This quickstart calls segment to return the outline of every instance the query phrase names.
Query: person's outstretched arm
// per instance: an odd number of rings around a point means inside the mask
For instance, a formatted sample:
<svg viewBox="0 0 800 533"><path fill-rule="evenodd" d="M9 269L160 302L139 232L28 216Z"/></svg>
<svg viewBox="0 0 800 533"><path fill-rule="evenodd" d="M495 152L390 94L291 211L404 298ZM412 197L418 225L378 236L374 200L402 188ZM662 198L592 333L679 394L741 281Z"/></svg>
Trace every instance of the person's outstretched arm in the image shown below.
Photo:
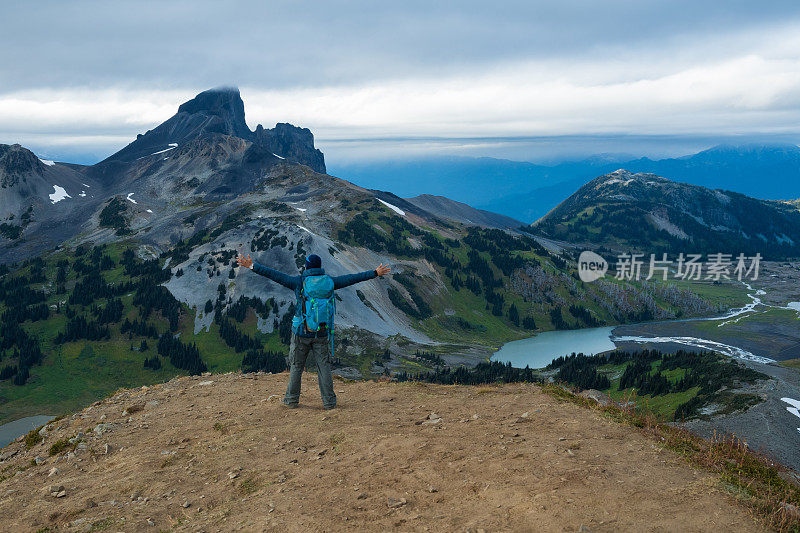
<svg viewBox="0 0 800 533"><path fill-rule="evenodd" d="M359 273L345 275L333 277L334 285L334 289L339 289L358 283L386 275L391 271L389 266L382 264L374 270L367 271Z"/></svg>
<svg viewBox="0 0 800 533"><path fill-rule="evenodd" d="M246 257L240 254L237 258L237 261L240 266L251 269L252 271L265 277L291 290L295 290L297 286L297 278L271 268L256 263L251 259L249 253Z"/></svg>

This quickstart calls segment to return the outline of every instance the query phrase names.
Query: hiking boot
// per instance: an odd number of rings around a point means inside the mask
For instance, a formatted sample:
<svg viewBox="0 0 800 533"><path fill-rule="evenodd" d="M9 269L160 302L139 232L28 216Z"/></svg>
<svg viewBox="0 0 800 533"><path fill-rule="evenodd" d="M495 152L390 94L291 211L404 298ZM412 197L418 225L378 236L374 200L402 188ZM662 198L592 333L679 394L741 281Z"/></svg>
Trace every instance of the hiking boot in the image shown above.
<svg viewBox="0 0 800 533"><path fill-rule="evenodd" d="M293 409L297 408L299 407L299 403L289 403L283 402L283 405L288 408Z"/></svg>

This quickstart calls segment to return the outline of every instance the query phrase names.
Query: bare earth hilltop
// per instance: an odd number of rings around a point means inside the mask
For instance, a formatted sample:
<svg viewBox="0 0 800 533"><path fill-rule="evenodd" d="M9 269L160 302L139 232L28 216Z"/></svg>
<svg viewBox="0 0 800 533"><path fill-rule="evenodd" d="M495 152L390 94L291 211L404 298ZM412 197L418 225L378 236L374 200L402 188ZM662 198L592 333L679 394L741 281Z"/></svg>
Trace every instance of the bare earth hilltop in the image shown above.
<svg viewBox="0 0 800 533"><path fill-rule="evenodd" d="M45 427L41 443L21 439L0 450L0 530L7 531L388 531L760 531L764 529L720 487L716 477L695 467L635 429L612 421L598 411L561 401L531 383L490 386L447 386L413 383L335 382L340 408L323 411L313 374L305 379L300 409L289 410L280 404L287 374L227 374L177 379L153 387L120 391L115 395Z"/></svg>

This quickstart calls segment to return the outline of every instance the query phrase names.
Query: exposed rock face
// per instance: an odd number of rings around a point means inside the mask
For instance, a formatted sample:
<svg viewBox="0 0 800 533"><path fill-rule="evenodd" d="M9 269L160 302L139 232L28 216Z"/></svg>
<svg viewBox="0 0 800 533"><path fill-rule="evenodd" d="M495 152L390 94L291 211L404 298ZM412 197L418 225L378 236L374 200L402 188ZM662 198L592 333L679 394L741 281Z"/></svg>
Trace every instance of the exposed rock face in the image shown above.
<svg viewBox="0 0 800 533"><path fill-rule="evenodd" d="M37 174L41 176L44 172L45 166L31 151L18 144L10 145L0 144L0 187L5 188L13 187L21 181L25 182L27 177L32 174Z"/></svg>
<svg viewBox="0 0 800 533"><path fill-rule="evenodd" d="M188 116L208 117L202 129L208 132L222 133L247 139L252 134L245 122L244 105L238 89L233 88L215 89L202 92L193 99L182 104L178 110L178 115L184 113Z"/></svg>
<svg viewBox="0 0 800 533"><path fill-rule="evenodd" d="M206 134L215 133L236 136L247 140L253 135L245 123L244 108L238 89L224 88L202 92L193 99L181 105L175 115L154 129L138 136L137 139L99 164L100 167L115 162L131 162L153 155L165 154L172 150Z"/></svg>
<svg viewBox="0 0 800 533"><path fill-rule="evenodd" d="M273 153L286 159L306 165L318 172L325 173L326 169L322 152L314 147L313 135L309 129L297 127L287 123L279 123L272 129L264 129L259 123L253 135L253 141Z"/></svg>
<svg viewBox="0 0 800 533"><path fill-rule="evenodd" d="M75 207L84 207L91 204L93 192L91 186L95 182L85 178L72 166L54 163L49 161L45 164L32 152L18 144L10 145L0 144L0 246L13 243L16 247L20 238L37 233L39 224L55 216L60 216L73 211ZM60 240L64 238L63 230L69 226L63 224L57 224L54 231ZM39 243L51 235L37 235ZM84 213L83 218L88 217L88 213Z"/></svg>
<svg viewBox="0 0 800 533"><path fill-rule="evenodd" d="M181 105L175 115L154 129L138 136L136 140L98 165L105 176L104 182L112 181L119 168L115 163L128 163L151 156L166 154L192 141L210 134L222 134L250 141L281 158L306 165L321 173L325 172L324 156L314 145L313 135L310 130L283 123L278 123L274 129L265 129L260 124L253 133L246 124L244 106L238 88L219 88L205 91Z"/></svg>

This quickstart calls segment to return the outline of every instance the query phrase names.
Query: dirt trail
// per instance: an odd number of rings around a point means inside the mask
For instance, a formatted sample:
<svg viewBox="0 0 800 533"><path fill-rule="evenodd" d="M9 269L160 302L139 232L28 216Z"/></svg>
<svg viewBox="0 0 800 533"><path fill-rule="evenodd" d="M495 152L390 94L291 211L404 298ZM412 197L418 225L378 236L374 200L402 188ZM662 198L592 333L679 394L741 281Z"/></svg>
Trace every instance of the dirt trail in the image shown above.
<svg viewBox="0 0 800 533"><path fill-rule="evenodd" d="M556 400L533 385L478 387L362 382L336 384L340 409L322 411L314 375L305 380L300 409L284 409L275 395L281 395L288 375L228 375L177 379L145 390L124 391L71 417L55 422L43 442L26 451L21 441L9 445L0 455L19 452L0 464L0 498L0 531L34 531L46 527L69 531L340 531L344 530L455 531L761 531L749 513L719 489L715 479L626 426L612 422L597 412ZM56 440L86 433L78 447L49 457L48 451ZM441 421L421 424L434 411ZM41 465L29 466L36 456L45 459ZM63 487L61 498L49 493Z"/></svg>

